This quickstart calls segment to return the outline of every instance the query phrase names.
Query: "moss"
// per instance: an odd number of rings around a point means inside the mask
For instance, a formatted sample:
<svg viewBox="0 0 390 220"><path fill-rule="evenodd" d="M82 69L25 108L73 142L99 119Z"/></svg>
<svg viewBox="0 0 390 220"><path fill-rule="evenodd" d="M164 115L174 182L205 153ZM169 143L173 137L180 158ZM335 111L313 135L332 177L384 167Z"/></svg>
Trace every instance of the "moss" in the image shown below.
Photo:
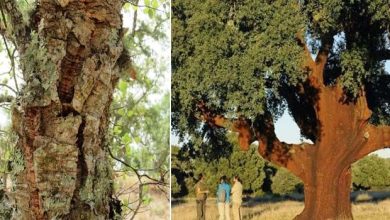
<svg viewBox="0 0 390 220"><path fill-rule="evenodd" d="M47 212L50 219L69 213L70 204L76 185L77 161L78 155L78 151L75 145L64 144L56 142L54 139L40 136L34 141L34 145L38 147L34 154L34 170L36 174L37 187L39 190L39 195L43 203L43 209Z"/></svg>
<svg viewBox="0 0 390 220"><path fill-rule="evenodd" d="M79 130L82 120L82 116L75 116L71 113L69 116L56 118L46 125L45 131L45 135L51 137L55 139L59 142L68 144L73 145L76 143L78 130Z"/></svg>
<svg viewBox="0 0 390 220"><path fill-rule="evenodd" d="M10 206L10 202L8 200L6 195L4 191L0 188L0 219L11 219L12 211L12 207Z"/></svg>
<svg viewBox="0 0 390 220"><path fill-rule="evenodd" d="M11 162L11 176L14 182L15 179L14 178L25 169L25 166L23 154L20 149L14 149L13 156L13 158Z"/></svg>
<svg viewBox="0 0 390 220"><path fill-rule="evenodd" d="M50 104L52 100L54 101L58 100L58 97L56 89L56 83L58 79L58 74L56 64L52 60L57 58L51 57L48 51L44 42L40 40L38 34L35 32L31 32L31 41L22 57L21 62L22 69L24 77L26 80L26 85L24 89L24 98L27 104L30 104L30 106L45 106Z"/></svg>
<svg viewBox="0 0 390 220"><path fill-rule="evenodd" d="M81 200L88 204L91 209L98 210L105 209L108 203L108 196L112 191L111 167L107 159L100 159L95 168L96 176L91 176L93 175L88 176L84 186L80 191L80 196Z"/></svg>

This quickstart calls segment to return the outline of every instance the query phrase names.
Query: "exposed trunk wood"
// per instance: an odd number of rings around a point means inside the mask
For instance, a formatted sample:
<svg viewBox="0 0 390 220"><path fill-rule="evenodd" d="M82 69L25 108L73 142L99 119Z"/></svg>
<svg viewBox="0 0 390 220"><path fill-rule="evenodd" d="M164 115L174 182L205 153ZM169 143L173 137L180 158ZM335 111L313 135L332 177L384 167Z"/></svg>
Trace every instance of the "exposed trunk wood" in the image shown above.
<svg viewBox="0 0 390 220"><path fill-rule="evenodd" d="M108 155L105 148L109 116L109 108L121 68L117 61L123 52L122 35L121 0L108 1L100 0L83 1L67 0L38 0L36 12L31 19L36 21L37 26L31 26L32 31L27 43L18 40L18 48L21 59L21 67L26 84L21 95L17 98L12 115L13 128L19 136L18 144L23 156L25 169L17 175L16 190L13 197L16 208L14 219L107 219L111 217L112 174ZM15 30L15 38L20 39L21 35ZM13 0L6 0L7 4L14 4Z"/></svg>

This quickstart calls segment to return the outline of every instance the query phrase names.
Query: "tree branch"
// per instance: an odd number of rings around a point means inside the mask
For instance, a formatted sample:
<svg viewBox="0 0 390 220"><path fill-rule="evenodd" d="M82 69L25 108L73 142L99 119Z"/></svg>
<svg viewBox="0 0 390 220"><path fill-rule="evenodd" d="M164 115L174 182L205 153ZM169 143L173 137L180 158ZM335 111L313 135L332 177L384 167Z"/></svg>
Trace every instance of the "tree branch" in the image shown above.
<svg viewBox="0 0 390 220"><path fill-rule="evenodd" d="M376 125L368 124L366 127L364 135L364 136L360 138L364 138L366 142L362 148L357 154L355 157L355 160L358 160L363 157L374 151L385 148L390 148L390 126L386 125L374 126Z"/></svg>
<svg viewBox="0 0 390 220"><path fill-rule="evenodd" d="M315 65L315 63L313 59L312 58L311 53L304 39L304 36L303 31L301 31L296 34L296 36L297 42L299 46L300 46L304 49L304 53L305 57L304 66L303 68L308 71L312 71L312 70Z"/></svg>
<svg viewBox="0 0 390 220"><path fill-rule="evenodd" d="M243 118L235 119L232 120L220 115L214 115L206 106L203 101L202 101L197 104L197 106L202 113L202 118L199 118L204 121L205 121L211 125L225 128L231 131L236 132L240 135L238 135L239 146L244 150L248 150L250 145L254 140L253 138L254 136L248 121Z"/></svg>
<svg viewBox="0 0 390 220"><path fill-rule="evenodd" d="M255 120L254 127L250 126L249 120L243 118L235 119L228 119L220 115L215 115L207 108L203 102L199 102L198 107L202 113L202 117L201 119L214 126L222 127L234 132L238 132L238 138L240 147L245 150L249 150L249 146L256 138L259 143L258 150L259 154L264 158L278 165L285 167L297 176L303 179L304 177L304 163L302 163L302 159L308 158L308 151L305 150L306 145L300 145L288 144L279 140L275 133L272 116L270 113L265 113L262 117Z"/></svg>
<svg viewBox="0 0 390 220"><path fill-rule="evenodd" d="M330 36L326 36L321 39L321 47L316 57L315 62L319 65L325 66L328 56L332 48L334 40L332 35L328 35Z"/></svg>
<svg viewBox="0 0 390 220"><path fill-rule="evenodd" d="M10 90L16 94L18 94L18 92L14 89L6 84L0 83L0 86L8 88Z"/></svg>
<svg viewBox="0 0 390 220"><path fill-rule="evenodd" d="M134 6L139 7L143 7L155 10L156 11L158 11L166 13L166 12L157 8L151 7L153 6L143 5L138 5L139 0L138 2L138 0L135 2L133 2L129 0L124 0L124 3L129 3Z"/></svg>
<svg viewBox="0 0 390 220"><path fill-rule="evenodd" d="M333 35L329 34L331 35L325 36L321 39L321 47L318 53L317 54L315 61L316 67L316 69L313 74L314 74L314 76L322 85L323 83L323 77L324 69L328 59L328 57L333 46L334 38L333 40Z"/></svg>

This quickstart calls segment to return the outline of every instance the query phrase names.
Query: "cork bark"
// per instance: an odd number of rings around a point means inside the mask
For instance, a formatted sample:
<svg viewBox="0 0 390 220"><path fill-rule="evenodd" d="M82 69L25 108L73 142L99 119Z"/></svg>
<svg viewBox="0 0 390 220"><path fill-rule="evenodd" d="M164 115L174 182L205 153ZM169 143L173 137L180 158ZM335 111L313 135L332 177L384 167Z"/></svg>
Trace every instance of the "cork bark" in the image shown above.
<svg viewBox="0 0 390 220"><path fill-rule="evenodd" d="M117 62L124 53L122 39L123 33L121 12L122 2L118 0L38 0L28 24L18 21L18 11L14 0L5 0L10 21L14 27L14 35L20 56L20 65L25 82L23 90L13 105L12 114L13 127L19 138L17 146L23 159L24 169L16 174L15 190L11 197L16 208L13 219L108 219L113 217L112 196L112 181L111 166L106 149L106 134L108 127L109 109L114 89L119 77L123 62Z"/></svg>

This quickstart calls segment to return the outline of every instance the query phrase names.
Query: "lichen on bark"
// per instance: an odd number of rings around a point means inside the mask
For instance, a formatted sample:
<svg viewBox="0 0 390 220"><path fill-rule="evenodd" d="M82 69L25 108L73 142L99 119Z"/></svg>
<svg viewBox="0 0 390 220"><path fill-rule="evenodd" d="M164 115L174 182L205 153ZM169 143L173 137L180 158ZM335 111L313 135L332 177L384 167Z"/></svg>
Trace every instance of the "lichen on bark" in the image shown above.
<svg viewBox="0 0 390 220"><path fill-rule="evenodd" d="M23 74L26 81L26 85L24 88L24 98L27 105L34 106L45 106L49 105L51 101L58 101L58 96L56 90L56 84L58 77L56 62L58 62L61 58L61 54L50 54L43 42L39 40L38 34L32 31L31 36L31 40L26 50L22 55L21 60L21 65Z"/></svg>
<svg viewBox="0 0 390 220"><path fill-rule="evenodd" d="M29 36L15 35L24 39L17 41L22 72L26 83L21 94L14 103L12 113L13 128L19 137L18 148L22 156L23 170L15 174L15 191L10 194L14 203L15 211L13 217L17 219L107 219L110 212L110 203L112 194L111 165L104 146L109 116L109 107L114 89L119 77L120 68L118 60L123 51L121 10L122 2L118 0L108 1L99 0L87 1L57 0L39 0L31 18L31 24L21 24L20 29L31 30ZM14 24L18 22L15 15ZM16 4L11 0L6 1ZM27 32L20 30L22 34Z"/></svg>
<svg viewBox="0 0 390 220"><path fill-rule="evenodd" d="M55 219L61 216L69 213L71 200L76 186L77 163L78 157L78 150L76 146L70 144L57 142L55 139L42 136L40 137L36 137L33 145L38 147L34 152L33 156L34 158L34 169L36 176L37 187L39 191L39 196L42 201L43 210L47 213L48 219Z"/></svg>

